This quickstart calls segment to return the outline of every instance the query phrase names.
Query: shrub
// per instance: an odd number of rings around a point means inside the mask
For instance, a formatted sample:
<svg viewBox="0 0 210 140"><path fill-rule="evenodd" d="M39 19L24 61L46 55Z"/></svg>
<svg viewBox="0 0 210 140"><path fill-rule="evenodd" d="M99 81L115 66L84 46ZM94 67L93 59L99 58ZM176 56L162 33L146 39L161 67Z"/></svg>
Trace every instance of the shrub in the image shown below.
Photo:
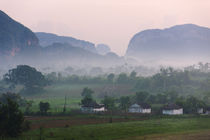
<svg viewBox="0 0 210 140"><path fill-rule="evenodd" d="M24 121L24 118L22 113L19 109L19 107L17 103L9 99L7 99L7 103L5 104L0 104L0 136L7 137L7 136L12 137L16 137L21 134L23 130L22 125Z"/></svg>

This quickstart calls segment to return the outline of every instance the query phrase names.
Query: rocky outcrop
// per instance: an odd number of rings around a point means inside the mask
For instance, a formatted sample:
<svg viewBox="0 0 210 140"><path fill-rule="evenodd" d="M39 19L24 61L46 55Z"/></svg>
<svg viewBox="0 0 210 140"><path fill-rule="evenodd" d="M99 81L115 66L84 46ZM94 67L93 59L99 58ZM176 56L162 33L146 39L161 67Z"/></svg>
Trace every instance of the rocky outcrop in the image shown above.
<svg viewBox="0 0 210 140"><path fill-rule="evenodd" d="M155 61L158 60L174 60L172 61L181 60L189 60L189 61L194 59L202 61L202 60L210 58L210 29L205 27L198 26L193 24L185 24L183 25L179 25L168 28L162 30L160 29L156 29L146 30L138 33L131 39L126 52L126 56L135 57L140 59L141 60Z"/></svg>
<svg viewBox="0 0 210 140"><path fill-rule="evenodd" d="M2 11L0 11L0 55L13 56L20 52L31 48L35 48L39 46L39 43L38 39L34 33L29 29L23 25L17 22L11 18L6 14Z"/></svg>

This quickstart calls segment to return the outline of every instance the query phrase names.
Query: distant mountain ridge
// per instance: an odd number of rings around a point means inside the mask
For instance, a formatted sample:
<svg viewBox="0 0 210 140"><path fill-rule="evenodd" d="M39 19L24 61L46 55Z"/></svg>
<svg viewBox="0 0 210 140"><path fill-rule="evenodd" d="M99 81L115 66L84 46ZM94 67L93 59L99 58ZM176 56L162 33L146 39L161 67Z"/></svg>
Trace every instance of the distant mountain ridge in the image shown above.
<svg viewBox="0 0 210 140"><path fill-rule="evenodd" d="M109 46L105 44L97 44L96 49L99 54L104 55L111 52L111 50Z"/></svg>
<svg viewBox="0 0 210 140"><path fill-rule="evenodd" d="M177 60L184 59L182 60L189 59L200 59L201 62L203 58L204 59L209 59L210 57L210 29L205 27L198 26L193 24L185 24L183 25L177 25L169 28L163 29L155 29L145 30L134 35L130 41L126 52L126 56L129 56L138 58L141 60L151 61L160 60Z"/></svg>
<svg viewBox="0 0 210 140"><path fill-rule="evenodd" d="M14 56L19 52L33 48L38 48L39 44L38 38L36 36L30 29L10 18L7 14L0 10L0 55Z"/></svg>
<svg viewBox="0 0 210 140"><path fill-rule="evenodd" d="M106 55L102 55L98 53L94 44L90 42L73 38L71 37L60 36L53 34L40 32L35 34L29 29L23 25L15 21L2 11L0 11L0 65L12 65L23 64L44 66L49 65L57 67L62 66L70 65L79 66L88 66L95 65L99 66L110 65L121 64L125 61L122 58L113 53L108 54ZM40 39L40 44L38 43Z"/></svg>
<svg viewBox="0 0 210 140"><path fill-rule="evenodd" d="M73 38L74 37L59 36L55 34L39 32L35 34L29 29L23 25L15 21L2 11L0 11L0 64L4 63L7 64L11 62L18 62L19 64L26 63L31 64L33 63L46 65L47 63L62 65L62 64L87 65L93 64L102 66L105 65L118 65L128 63L139 64L140 61L136 61L135 57L143 62L148 61L152 62L165 60L168 61L175 61L182 62L186 60L192 61L193 60L203 61L207 60L210 61L210 29L192 24L177 25L170 28L145 30L136 34L130 41L125 56L127 58L121 57L110 51L110 48L104 44L100 44L95 47L95 44L90 42Z"/></svg>
<svg viewBox="0 0 210 140"><path fill-rule="evenodd" d="M95 47L95 44L87 41L76 39L72 37L64 36L59 36L55 34L39 32L35 33L39 39L40 45L43 46L42 52L46 58L52 58L47 62L44 60L41 62L49 63L52 62L56 62L66 64L70 63L74 65L101 65L99 66L108 65L113 65L117 63L122 64L125 60L112 52L110 52L110 48L106 45L104 44L100 44Z"/></svg>
<svg viewBox="0 0 210 140"><path fill-rule="evenodd" d="M71 45L72 46L79 47L92 52L97 53L95 46L95 44L87 41L77 39L72 37L66 36L59 36L55 34L42 32L38 32L36 33L35 33L39 40L41 46L45 47L48 46L52 45L54 43L67 43Z"/></svg>
<svg viewBox="0 0 210 140"><path fill-rule="evenodd" d="M44 56L42 57L51 58L46 60L43 59L42 63L55 63L55 62L59 63L77 65L93 65L100 66L113 65L117 63L121 64L122 62L123 64L123 59L113 53L113 54L102 55L86 50L82 48L73 46L67 43L53 43L53 44L44 48L43 47L43 52Z"/></svg>

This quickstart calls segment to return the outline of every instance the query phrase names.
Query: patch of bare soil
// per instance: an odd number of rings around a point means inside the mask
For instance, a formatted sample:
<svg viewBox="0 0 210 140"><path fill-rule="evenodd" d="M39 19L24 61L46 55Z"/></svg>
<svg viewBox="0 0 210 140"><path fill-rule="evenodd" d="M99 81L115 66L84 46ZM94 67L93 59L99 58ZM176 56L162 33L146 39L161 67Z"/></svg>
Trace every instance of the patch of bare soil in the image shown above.
<svg viewBox="0 0 210 140"><path fill-rule="evenodd" d="M110 119L108 118L82 118L64 117L26 117L25 120L28 120L32 122L31 125L31 129L37 129L41 127L41 126L45 128L54 128L70 126L83 125L92 124L96 124L109 123L110 121ZM112 121L113 123L117 122L121 122L136 121L145 120L145 118L128 118L130 119L122 118L113 118Z"/></svg>

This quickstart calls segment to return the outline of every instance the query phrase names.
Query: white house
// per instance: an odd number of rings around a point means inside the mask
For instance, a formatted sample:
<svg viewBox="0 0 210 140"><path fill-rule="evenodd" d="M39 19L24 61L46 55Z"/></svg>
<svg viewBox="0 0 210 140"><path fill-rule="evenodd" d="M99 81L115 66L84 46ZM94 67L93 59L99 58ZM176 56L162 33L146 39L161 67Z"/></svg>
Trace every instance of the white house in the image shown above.
<svg viewBox="0 0 210 140"><path fill-rule="evenodd" d="M85 113L91 113L104 112L105 111L105 107L104 104L91 103L91 104L81 106L81 111Z"/></svg>
<svg viewBox="0 0 210 140"><path fill-rule="evenodd" d="M173 104L168 104L164 106L162 112L162 114L169 115L179 115L183 114L183 108L178 106L179 105Z"/></svg>
<svg viewBox="0 0 210 140"><path fill-rule="evenodd" d="M151 113L151 106L149 104L143 103L145 104L134 104L129 107L128 112L133 113Z"/></svg>
<svg viewBox="0 0 210 140"><path fill-rule="evenodd" d="M203 114L204 113L204 109L202 108L198 108L197 111L198 114Z"/></svg>

